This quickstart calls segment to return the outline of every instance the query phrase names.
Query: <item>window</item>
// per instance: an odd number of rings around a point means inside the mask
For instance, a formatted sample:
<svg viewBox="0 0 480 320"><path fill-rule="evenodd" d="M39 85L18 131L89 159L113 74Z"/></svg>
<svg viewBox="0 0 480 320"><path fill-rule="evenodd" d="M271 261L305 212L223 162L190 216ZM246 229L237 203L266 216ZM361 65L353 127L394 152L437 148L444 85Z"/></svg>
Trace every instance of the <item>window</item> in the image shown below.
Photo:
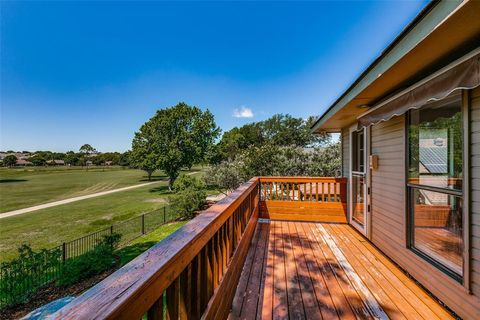
<svg viewBox="0 0 480 320"><path fill-rule="evenodd" d="M418 110L410 111L408 123L408 179L407 184L409 200L410 220L409 236L410 248L439 268L460 281L463 274L463 212L462 208L463 192L463 121L461 93L450 96L440 101L432 102Z"/></svg>

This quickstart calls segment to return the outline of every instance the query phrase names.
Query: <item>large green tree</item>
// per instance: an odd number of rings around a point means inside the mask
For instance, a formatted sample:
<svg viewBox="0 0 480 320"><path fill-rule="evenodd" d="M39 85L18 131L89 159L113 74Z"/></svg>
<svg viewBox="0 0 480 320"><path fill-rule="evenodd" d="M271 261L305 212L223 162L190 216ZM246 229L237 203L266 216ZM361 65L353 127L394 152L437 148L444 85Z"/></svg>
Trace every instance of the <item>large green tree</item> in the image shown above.
<svg viewBox="0 0 480 320"><path fill-rule="evenodd" d="M7 155L3 160L3 165L7 167L12 167L16 165L17 159L15 155Z"/></svg>
<svg viewBox="0 0 480 320"><path fill-rule="evenodd" d="M154 162L156 169L161 169L169 176L169 189L171 190L174 182L182 168L190 168L196 163L203 161L208 151L221 131L216 125L213 114L209 110L203 111L199 108L194 106L190 106L182 102L172 107L160 110L136 132L132 144L132 149L131 160L137 167L142 168L143 165L147 165L152 170Z"/></svg>
<svg viewBox="0 0 480 320"><path fill-rule="evenodd" d="M98 152L97 151L97 150L89 144L85 144L80 147L79 151L83 156L83 164L87 165L87 162L92 155ZM86 166L86 167L88 171L88 166Z"/></svg>
<svg viewBox="0 0 480 320"><path fill-rule="evenodd" d="M95 148L94 148L89 144L85 144L80 147L79 152L87 156L87 157L97 152Z"/></svg>

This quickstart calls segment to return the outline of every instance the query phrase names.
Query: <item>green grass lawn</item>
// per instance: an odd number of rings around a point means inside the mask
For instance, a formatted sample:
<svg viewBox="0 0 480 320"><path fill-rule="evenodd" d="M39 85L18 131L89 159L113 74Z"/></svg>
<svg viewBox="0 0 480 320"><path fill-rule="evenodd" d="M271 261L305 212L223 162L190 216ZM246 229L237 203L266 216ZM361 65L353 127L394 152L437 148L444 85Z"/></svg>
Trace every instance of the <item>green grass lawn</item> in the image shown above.
<svg viewBox="0 0 480 320"><path fill-rule="evenodd" d="M51 248L59 245L63 242L70 241L139 215L143 213L162 208L168 205L167 200L171 195L167 187L167 181L163 180L151 185L76 202L31 212L16 216L0 219L0 261L9 260L17 255L16 248L25 243L30 244L34 249ZM207 194L219 194L217 190L208 190ZM200 171L195 176L201 175Z"/></svg>
<svg viewBox="0 0 480 320"><path fill-rule="evenodd" d="M124 187L141 183L147 182L145 173L141 170L129 169L124 169L120 167L91 168L87 171L86 169L65 167L45 168L36 168L32 167L7 169L5 168L0 169L0 212L4 212L28 207L40 204L103 191ZM154 179L167 179L162 173L157 173Z"/></svg>
<svg viewBox="0 0 480 320"><path fill-rule="evenodd" d="M188 222L189 221L180 221L178 222L174 222L160 227L154 231L133 241L132 243L125 247L117 251L118 256L119 254L121 264L122 266L132 260L139 255L175 231Z"/></svg>

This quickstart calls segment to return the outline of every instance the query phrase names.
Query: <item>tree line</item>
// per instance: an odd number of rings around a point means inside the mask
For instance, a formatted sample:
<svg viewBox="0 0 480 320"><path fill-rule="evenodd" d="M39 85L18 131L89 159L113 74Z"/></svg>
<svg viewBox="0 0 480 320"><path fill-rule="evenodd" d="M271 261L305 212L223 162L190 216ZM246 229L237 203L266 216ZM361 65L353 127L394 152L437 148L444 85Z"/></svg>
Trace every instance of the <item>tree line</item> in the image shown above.
<svg viewBox="0 0 480 320"><path fill-rule="evenodd" d="M133 140L130 156L131 165L145 171L150 179L153 172L159 169L164 171L169 176L169 188L172 189L181 169L190 168L195 164L206 164L210 166L205 180L209 184L214 184L225 189L234 189L242 182L253 176L266 175L278 175L289 176L296 175L331 176L338 175L341 166L340 143L332 141L330 134L313 135L310 128L315 118L302 119L283 114L277 114L266 120L252 123L226 131L220 139L221 131L216 124L213 114L208 110L203 111L197 107L188 105L182 102L174 106L157 111L153 117L140 127Z"/></svg>
<svg viewBox="0 0 480 320"><path fill-rule="evenodd" d="M77 166L86 166L87 164L98 165L104 165L107 163L111 165L130 166L130 160L129 151L121 153L119 152L99 152L89 144L84 144L79 150L78 152L70 151L63 153L64 152L41 151L30 152L26 151L21 152L21 154L28 155L25 159L35 166L46 166L50 161L57 160L62 160L66 165ZM15 153L14 151L6 151L13 154L7 155L3 160L3 165L9 167L15 166L18 159L13 153Z"/></svg>

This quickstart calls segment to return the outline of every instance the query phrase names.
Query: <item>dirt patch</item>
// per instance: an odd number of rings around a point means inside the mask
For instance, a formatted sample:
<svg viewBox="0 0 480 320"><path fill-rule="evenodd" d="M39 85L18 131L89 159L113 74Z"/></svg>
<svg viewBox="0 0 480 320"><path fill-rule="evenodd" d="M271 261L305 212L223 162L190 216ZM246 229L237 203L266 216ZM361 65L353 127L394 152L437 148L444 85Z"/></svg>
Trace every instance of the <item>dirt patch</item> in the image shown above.
<svg viewBox="0 0 480 320"><path fill-rule="evenodd" d="M28 302L0 310L0 319L18 319L26 315L37 308L57 299L67 296L77 296L86 290L98 283L116 270L116 267L109 270L84 280L74 285L67 287L46 286L37 291Z"/></svg>

